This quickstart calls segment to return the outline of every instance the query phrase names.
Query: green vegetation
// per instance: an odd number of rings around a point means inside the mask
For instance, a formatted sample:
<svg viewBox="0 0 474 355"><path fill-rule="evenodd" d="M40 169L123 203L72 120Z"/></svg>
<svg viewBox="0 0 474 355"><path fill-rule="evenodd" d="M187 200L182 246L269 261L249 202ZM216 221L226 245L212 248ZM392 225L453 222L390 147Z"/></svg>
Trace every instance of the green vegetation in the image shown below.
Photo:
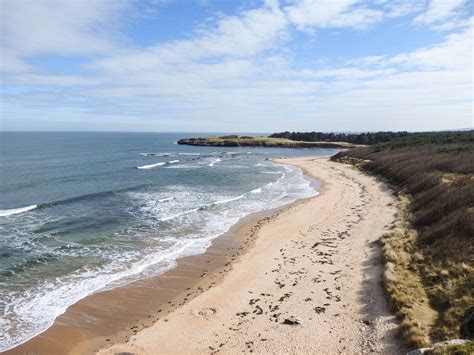
<svg viewBox="0 0 474 355"><path fill-rule="evenodd" d="M378 132L354 134L338 133L308 132L287 132L275 133L269 136L271 138L283 138L296 141L317 142L344 142L361 145L371 145L383 142L387 142L396 138L405 137L410 135L413 133L403 132Z"/></svg>
<svg viewBox="0 0 474 355"><path fill-rule="evenodd" d="M386 283L393 305L402 319L406 328L404 332L410 342L422 344L427 319L418 318L419 304L414 296L426 294L430 306L437 314L428 332L432 342L458 337L461 318L466 309L474 304L474 181L474 131L468 132L449 132L413 134L378 145L353 149L338 153L332 160L349 162L357 165L364 170L385 178L393 184L400 195L407 196L410 201L408 210L403 218L408 224L390 236L382 238L387 263L386 274Z"/></svg>
<svg viewBox="0 0 474 355"><path fill-rule="evenodd" d="M278 138L258 137L234 135L230 135L228 136L216 136L196 138L187 138L179 140L178 144L205 146L247 147L270 147L293 148L350 148L356 145L345 142L315 142L295 141L284 138Z"/></svg>
<svg viewBox="0 0 474 355"><path fill-rule="evenodd" d="M381 149L391 149L407 147L420 146L432 144L439 145L443 144L466 143L474 143L474 130L469 131L463 131L441 132L428 132L412 133L406 136L395 138L385 144L381 145Z"/></svg>

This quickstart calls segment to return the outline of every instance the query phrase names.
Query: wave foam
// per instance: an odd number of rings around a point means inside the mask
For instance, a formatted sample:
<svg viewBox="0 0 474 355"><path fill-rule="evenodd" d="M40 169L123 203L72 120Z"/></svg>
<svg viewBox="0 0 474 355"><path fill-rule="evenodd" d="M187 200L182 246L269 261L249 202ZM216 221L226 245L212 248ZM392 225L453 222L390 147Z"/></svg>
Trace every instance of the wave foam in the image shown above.
<svg viewBox="0 0 474 355"><path fill-rule="evenodd" d="M56 317L64 312L69 305L94 292L119 285L146 275L155 275L173 267L180 256L198 254L204 252L211 240L223 233L242 217L254 212L280 206L300 198L315 195L300 169L295 168L281 167L282 172L268 172L282 175L266 185L253 190L247 189L244 194L232 197L226 192L217 195L209 194L204 190L187 188L161 191L152 194L148 193L128 192L133 201L137 201L137 212L141 217L141 223L132 234L136 233L138 242L143 239L150 247L139 255L135 252L125 253L119 248L115 251L107 251L110 262L105 267L81 269L80 273L68 275L51 283L45 283L42 287L32 288L25 299L18 298L12 299L7 309L9 317L3 325L0 317L0 329L16 329L10 319L22 322L22 334L15 332L0 334L0 350L6 350L32 337L50 326ZM176 223L169 222L161 226L169 240L160 237L159 244L152 244L157 228L149 235L142 224L153 226L164 221L168 221L178 217ZM179 167L183 164L173 164L180 160L168 161L136 168L149 169L155 166ZM32 206L8 211L19 213ZM241 199L238 203L228 203ZM123 234L131 233L128 229ZM208 164L213 161L206 159Z"/></svg>
<svg viewBox="0 0 474 355"><path fill-rule="evenodd" d="M151 169L156 167L165 165L172 164L179 162L179 160L171 160L173 161L165 162L161 162L153 164L146 165L137 167L135 168L139 169Z"/></svg>
<svg viewBox="0 0 474 355"><path fill-rule="evenodd" d="M189 165L184 164L180 165L175 165L165 167L168 169L197 169L202 168L202 166L194 165Z"/></svg>
<svg viewBox="0 0 474 355"><path fill-rule="evenodd" d="M236 197L222 200L214 202L212 203L215 204L223 204L229 202L238 200L243 198L244 196L245 198L245 194L237 196Z"/></svg>
<svg viewBox="0 0 474 355"><path fill-rule="evenodd" d="M222 159L219 158L215 159L207 165L210 167L213 167L215 163L217 163L221 161L221 160Z"/></svg>
<svg viewBox="0 0 474 355"><path fill-rule="evenodd" d="M170 201L174 199L174 197L170 197L166 198L156 200L159 202L166 202Z"/></svg>
<svg viewBox="0 0 474 355"><path fill-rule="evenodd" d="M56 318L67 310L68 306L98 291L110 289L125 284L135 276L142 274L150 267L162 263L161 273L174 267L178 258L184 256L202 253L206 250L210 243L208 237L196 240L183 238L182 240L176 240L173 246L166 252L150 254L142 260L121 271L117 272L113 266L100 270L85 269L82 275L71 275L69 280L57 278L53 283L45 284L43 288L34 293L27 293L29 302L21 299L10 300L5 313L14 311L15 316L27 320L28 328L24 330L23 336L13 335L7 333L0 335L0 352L9 350L29 340L51 326ZM33 314L37 323L31 322ZM1 325L7 325L11 322L6 321Z"/></svg>
<svg viewBox="0 0 474 355"><path fill-rule="evenodd" d="M159 163L152 164L141 166L135 167L138 169L150 169L160 166L167 164L165 162L161 162Z"/></svg>
<svg viewBox="0 0 474 355"><path fill-rule="evenodd" d="M194 212L198 211L201 208L196 208L188 210L176 214L160 218L161 221L166 221L171 220L180 216L188 214Z"/></svg>
<svg viewBox="0 0 474 355"><path fill-rule="evenodd" d="M37 208L37 205L31 205L29 206L15 209L1 210L0 211L0 217L4 217L12 215L26 212L34 209Z"/></svg>
<svg viewBox="0 0 474 355"><path fill-rule="evenodd" d="M158 152L156 153L152 152L147 152L143 153L140 153L140 155L148 157L160 157L179 156L199 156L202 154L198 153L193 153L173 152Z"/></svg>

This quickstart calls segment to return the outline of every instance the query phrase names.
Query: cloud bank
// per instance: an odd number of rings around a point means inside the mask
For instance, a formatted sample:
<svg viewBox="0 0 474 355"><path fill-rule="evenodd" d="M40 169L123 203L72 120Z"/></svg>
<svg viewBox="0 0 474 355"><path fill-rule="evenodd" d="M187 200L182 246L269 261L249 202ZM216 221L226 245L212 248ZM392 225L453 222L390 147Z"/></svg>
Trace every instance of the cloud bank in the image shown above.
<svg viewBox="0 0 474 355"><path fill-rule="evenodd" d="M143 8L130 1L81 1L65 2L61 0L23 1L3 0L2 5L2 129L63 129L201 131L349 130L353 131L389 129L423 130L472 127L472 105L473 19L462 0L421 2L336 0L265 1L258 6L202 19L201 24L185 38L155 41L152 45L139 45L127 32L131 19L138 18L132 25L139 25ZM348 48L347 57L328 57L316 44L330 38L334 47L351 46L343 38L356 33L370 38L382 26L400 26L401 41L409 38L411 32L424 25L437 34L436 42L423 44L409 51L393 52L394 43L380 48L367 47L365 55L353 55L354 48ZM56 65L45 68L43 58L53 58ZM315 42L314 49L303 51L299 49Z"/></svg>

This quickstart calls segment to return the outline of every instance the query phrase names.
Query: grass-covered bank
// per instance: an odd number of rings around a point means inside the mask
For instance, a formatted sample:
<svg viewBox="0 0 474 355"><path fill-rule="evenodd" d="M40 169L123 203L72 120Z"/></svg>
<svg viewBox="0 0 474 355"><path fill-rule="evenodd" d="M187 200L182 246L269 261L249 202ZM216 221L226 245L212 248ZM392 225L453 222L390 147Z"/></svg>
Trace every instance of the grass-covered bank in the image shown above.
<svg viewBox="0 0 474 355"><path fill-rule="evenodd" d="M381 242L385 264L385 268L383 278L389 299L396 313L402 321L400 328L403 337L408 345L416 347L426 346L431 343L429 334L438 314L429 305L429 300L420 275L420 270L424 261L423 255L417 249L416 242L418 238L417 231L411 227L412 215L409 210L410 204L409 198L405 196L399 196L398 211L393 231L382 236Z"/></svg>
<svg viewBox="0 0 474 355"><path fill-rule="evenodd" d="M229 136L214 136L194 138L185 138L178 141L178 144L202 146L236 147L256 147L279 148L325 148L329 149L334 148L341 148L343 149L355 147L356 145L351 143L331 141L332 142L322 141L312 141L308 142L304 141L297 141L284 138L254 137L255 136L227 135Z"/></svg>
<svg viewBox="0 0 474 355"><path fill-rule="evenodd" d="M432 342L459 337L459 327L464 311L474 304L474 179L474 131L466 132L416 134L374 146L353 149L337 154L333 159L357 164L362 169L385 178L393 184L401 195L405 195L410 202L401 220L402 225L390 235L382 239L387 263L385 276L387 288L394 307L403 321L402 329L407 339L414 344L425 345L427 334ZM419 314L430 315L423 305L423 295L427 296L428 306L436 313L431 326L427 327L429 318L421 319Z"/></svg>

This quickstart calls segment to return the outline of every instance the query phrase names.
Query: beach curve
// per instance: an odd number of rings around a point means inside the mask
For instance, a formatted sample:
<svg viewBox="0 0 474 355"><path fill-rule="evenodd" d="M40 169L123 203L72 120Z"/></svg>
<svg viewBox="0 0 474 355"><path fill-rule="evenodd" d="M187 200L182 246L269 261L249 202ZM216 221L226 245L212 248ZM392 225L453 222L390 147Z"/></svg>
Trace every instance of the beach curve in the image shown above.
<svg viewBox="0 0 474 355"><path fill-rule="evenodd" d="M127 343L118 343L99 351L100 354L114 354L118 352L132 352L136 354L167 353L252 352L283 352L352 353L371 352L400 353L404 351L396 337L398 323L390 312L381 287L382 269L380 249L376 241L392 224L396 210L392 193L385 185L347 165L319 158L277 159L275 162L299 166L323 183L320 196L312 198L286 208L258 231L256 240L248 252L238 259L219 285L202 293L170 314L132 336Z"/></svg>

